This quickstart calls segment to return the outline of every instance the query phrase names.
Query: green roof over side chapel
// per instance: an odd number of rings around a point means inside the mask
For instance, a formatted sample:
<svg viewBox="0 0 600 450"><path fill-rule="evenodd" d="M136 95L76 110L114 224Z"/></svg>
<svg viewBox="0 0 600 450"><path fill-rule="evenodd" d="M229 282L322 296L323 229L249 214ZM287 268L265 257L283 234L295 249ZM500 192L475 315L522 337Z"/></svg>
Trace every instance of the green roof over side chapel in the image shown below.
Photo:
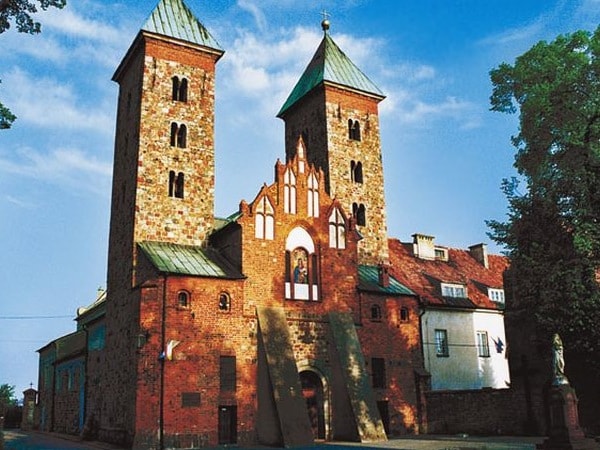
<svg viewBox="0 0 600 450"><path fill-rule="evenodd" d="M383 99L385 95L345 54L337 45L326 30L324 37L312 59L279 112L276 117L282 117L286 111L313 89L323 83L327 82L354 90Z"/></svg>
<svg viewBox="0 0 600 450"><path fill-rule="evenodd" d="M170 37L206 47L218 50L222 52L223 50L218 43L182 0L160 0L158 4L149 17L143 26L141 30Z"/></svg>

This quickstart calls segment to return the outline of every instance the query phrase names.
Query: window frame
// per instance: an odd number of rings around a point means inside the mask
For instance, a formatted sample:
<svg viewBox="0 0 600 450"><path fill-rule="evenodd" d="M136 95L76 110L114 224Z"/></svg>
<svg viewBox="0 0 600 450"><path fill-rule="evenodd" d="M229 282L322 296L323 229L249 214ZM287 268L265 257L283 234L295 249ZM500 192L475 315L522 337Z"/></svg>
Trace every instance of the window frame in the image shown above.
<svg viewBox="0 0 600 450"><path fill-rule="evenodd" d="M476 333L476 344L478 357L485 358L490 358L489 337L487 331L483 330L478 330Z"/></svg>
<svg viewBox="0 0 600 450"><path fill-rule="evenodd" d="M467 286L463 284L457 283L441 283L441 293L442 297L457 298L461 298L465 299L469 297L468 296ZM462 295L460 294L462 291Z"/></svg>
<svg viewBox="0 0 600 450"><path fill-rule="evenodd" d="M338 207L334 207L329 217L329 248L346 249L346 226L344 218Z"/></svg>
<svg viewBox="0 0 600 450"><path fill-rule="evenodd" d="M450 357L449 350L449 346L448 333L447 329L434 329L434 338L435 352L437 357Z"/></svg>
<svg viewBox="0 0 600 450"><path fill-rule="evenodd" d="M177 307L181 309L189 309L191 305L191 294L186 290L179 290L176 297ZM185 303L182 303L182 296L185 296Z"/></svg>

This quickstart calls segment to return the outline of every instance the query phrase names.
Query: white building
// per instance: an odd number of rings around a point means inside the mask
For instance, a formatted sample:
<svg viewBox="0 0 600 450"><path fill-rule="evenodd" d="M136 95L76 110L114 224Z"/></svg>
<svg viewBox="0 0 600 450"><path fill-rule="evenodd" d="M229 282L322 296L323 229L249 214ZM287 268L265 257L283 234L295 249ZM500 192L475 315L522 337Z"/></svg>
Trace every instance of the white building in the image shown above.
<svg viewBox="0 0 600 450"><path fill-rule="evenodd" d="M431 374L431 390L465 390L489 388L497 389L508 388L510 381L503 313L504 303L503 274L508 266L507 258L497 255L488 255L485 244L476 245L464 250L436 246L433 237L415 233L413 243L403 243L390 239L392 270L397 279L419 295L421 307L421 334L425 369Z"/></svg>

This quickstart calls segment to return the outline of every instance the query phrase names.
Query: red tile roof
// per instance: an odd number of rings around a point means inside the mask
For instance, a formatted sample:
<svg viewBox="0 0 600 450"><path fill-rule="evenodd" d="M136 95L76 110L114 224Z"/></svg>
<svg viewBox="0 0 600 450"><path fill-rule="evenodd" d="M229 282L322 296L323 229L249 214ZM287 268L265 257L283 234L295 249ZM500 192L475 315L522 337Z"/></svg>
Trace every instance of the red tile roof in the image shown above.
<svg viewBox="0 0 600 450"><path fill-rule="evenodd" d="M418 294L423 305L431 305L451 307L471 308L500 309L488 296L488 288L503 289L503 275L509 264L508 258L498 255L488 255L488 265L487 269L478 261L467 250L448 248L448 261L436 260L424 260L413 255L413 243L403 243L396 239L389 239L390 258L391 268L390 273L400 282ZM441 283L463 284L467 287L468 300L454 298L442 297L441 288Z"/></svg>

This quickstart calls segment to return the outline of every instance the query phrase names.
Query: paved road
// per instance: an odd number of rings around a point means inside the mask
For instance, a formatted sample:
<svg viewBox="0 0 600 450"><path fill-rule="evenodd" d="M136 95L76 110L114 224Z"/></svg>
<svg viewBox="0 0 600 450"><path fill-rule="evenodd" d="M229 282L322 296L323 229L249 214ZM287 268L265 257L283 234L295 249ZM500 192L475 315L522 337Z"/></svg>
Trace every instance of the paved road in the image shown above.
<svg viewBox="0 0 600 450"><path fill-rule="evenodd" d="M535 450L535 444L542 442L543 438L511 437L486 437L454 436L433 436L414 436L389 440L385 442L368 444L344 443L321 444L310 448L310 450ZM16 430L7 430L5 434L5 450L112 450L117 448L104 443L80 441L76 437L70 436L55 435L33 432L23 432ZM264 450L266 447L258 447L253 450Z"/></svg>
<svg viewBox="0 0 600 450"><path fill-rule="evenodd" d="M92 450L107 449L111 447L99 446L95 443L82 442L75 438L66 439L63 437L42 433L30 432L24 432L17 430L4 430L4 450Z"/></svg>

